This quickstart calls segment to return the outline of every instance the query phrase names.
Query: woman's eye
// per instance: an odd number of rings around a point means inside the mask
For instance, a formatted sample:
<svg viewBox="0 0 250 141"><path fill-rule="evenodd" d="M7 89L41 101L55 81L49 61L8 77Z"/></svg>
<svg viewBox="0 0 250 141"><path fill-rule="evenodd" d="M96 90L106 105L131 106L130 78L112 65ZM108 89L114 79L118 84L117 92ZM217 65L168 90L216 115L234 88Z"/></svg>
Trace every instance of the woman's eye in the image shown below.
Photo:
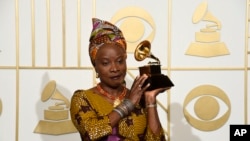
<svg viewBox="0 0 250 141"><path fill-rule="evenodd" d="M122 64L124 62L121 58L121 60L118 60L118 63Z"/></svg>
<svg viewBox="0 0 250 141"><path fill-rule="evenodd" d="M102 65L104 66L108 65L108 62L103 62Z"/></svg>

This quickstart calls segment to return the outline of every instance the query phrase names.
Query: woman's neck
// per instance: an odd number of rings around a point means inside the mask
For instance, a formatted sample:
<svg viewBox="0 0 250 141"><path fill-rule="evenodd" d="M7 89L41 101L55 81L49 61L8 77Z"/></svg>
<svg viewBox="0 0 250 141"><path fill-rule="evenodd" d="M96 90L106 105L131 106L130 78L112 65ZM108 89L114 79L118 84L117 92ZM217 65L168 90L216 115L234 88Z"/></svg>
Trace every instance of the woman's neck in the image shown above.
<svg viewBox="0 0 250 141"><path fill-rule="evenodd" d="M121 85L117 87L110 87L106 85L105 85L102 83L97 84L106 92L111 95L115 97L119 96L124 90L126 88L122 85Z"/></svg>

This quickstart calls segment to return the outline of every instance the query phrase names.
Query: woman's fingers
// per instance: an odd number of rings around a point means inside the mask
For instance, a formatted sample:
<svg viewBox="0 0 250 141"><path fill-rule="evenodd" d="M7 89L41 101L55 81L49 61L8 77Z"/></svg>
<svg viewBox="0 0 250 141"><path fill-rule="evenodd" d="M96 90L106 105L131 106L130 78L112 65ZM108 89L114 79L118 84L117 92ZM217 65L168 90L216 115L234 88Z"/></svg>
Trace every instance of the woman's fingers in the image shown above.
<svg viewBox="0 0 250 141"><path fill-rule="evenodd" d="M148 77L146 74L144 74L141 76L140 77L138 81L139 85L138 83L138 86L142 87L145 81Z"/></svg>
<svg viewBox="0 0 250 141"><path fill-rule="evenodd" d="M143 85L145 81L148 77L145 73L144 75L136 77L136 79L134 81L130 90L130 99L136 104L140 101L141 97L141 96L144 92L149 86L150 85L143 86Z"/></svg>
<svg viewBox="0 0 250 141"><path fill-rule="evenodd" d="M134 88L136 89L137 88L142 88L143 85L148 76L145 74L141 75L143 76L137 76L132 85L131 90Z"/></svg>
<svg viewBox="0 0 250 141"><path fill-rule="evenodd" d="M139 77L140 76L137 76L134 81L131 87L131 90L134 86L135 88L135 83L138 81Z"/></svg>

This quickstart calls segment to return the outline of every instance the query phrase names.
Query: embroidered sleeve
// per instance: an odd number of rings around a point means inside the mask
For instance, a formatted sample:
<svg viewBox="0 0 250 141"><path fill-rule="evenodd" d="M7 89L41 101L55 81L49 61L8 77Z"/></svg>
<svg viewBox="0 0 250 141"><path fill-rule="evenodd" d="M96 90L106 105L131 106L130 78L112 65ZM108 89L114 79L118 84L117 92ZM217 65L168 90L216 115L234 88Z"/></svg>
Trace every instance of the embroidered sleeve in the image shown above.
<svg viewBox="0 0 250 141"><path fill-rule="evenodd" d="M160 130L162 131L158 134L153 134L151 130L148 128L147 129L145 139L147 141L166 141L166 140L163 129Z"/></svg>
<svg viewBox="0 0 250 141"><path fill-rule="evenodd" d="M83 137L81 138L93 140L99 139L109 134L111 134L112 130L112 128L110 125L110 121L108 117L109 116L97 116L97 115L94 109L90 105L88 100L84 94L85 93L82 89L81 91L76 91L72 97L71 100L71 108L70 106L71 119L73 123L81 135Z"/></svg>

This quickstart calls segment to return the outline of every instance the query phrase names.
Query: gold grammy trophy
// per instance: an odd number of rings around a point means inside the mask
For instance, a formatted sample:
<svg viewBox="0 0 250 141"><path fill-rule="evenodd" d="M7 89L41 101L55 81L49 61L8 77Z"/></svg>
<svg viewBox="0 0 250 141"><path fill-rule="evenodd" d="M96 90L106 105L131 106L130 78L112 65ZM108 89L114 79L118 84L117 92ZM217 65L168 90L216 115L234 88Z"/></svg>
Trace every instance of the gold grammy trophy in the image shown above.
<svg viewBox="0 0 250 141"><path fill-rule="evenodd" d="M150 62L146 65L139 67L140 75L146 74L149 76L147 80L145 82L142 87L149 83L150 83L150 87L146 90L152 90L158 88L163 88L170 87L174 86L174 85L168 76L164 75L161 73L161 69L160 60L152 54L151 54L150 50L151 48L151 44L149 41L145 40L141 42L140 42L136 48L134 54L134 56L137 61L141 61L145 59L146 58L150 58L155 60L155 62Z"/></svg>

